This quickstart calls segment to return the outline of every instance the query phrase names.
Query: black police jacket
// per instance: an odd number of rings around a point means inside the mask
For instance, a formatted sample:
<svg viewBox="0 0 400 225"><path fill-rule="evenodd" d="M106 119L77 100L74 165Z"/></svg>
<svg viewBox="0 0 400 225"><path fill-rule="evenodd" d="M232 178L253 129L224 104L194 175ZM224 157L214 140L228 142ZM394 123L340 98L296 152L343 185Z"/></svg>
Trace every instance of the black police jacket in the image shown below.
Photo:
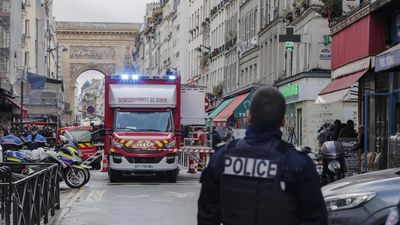
<svg viewBox="0 0 400 225"><path fill-rule="evenodd" d="M285 192L286 196L290 196L297 202L293 202L289 205L281 205L279 211L265 213L270 215L281 212L285 210L296 210L292 218L298 218L298 224L309 225L324 225L328 224L327 219L326 207L324 203L315 166L309 157L295 150L293 146L281 140L282 133L277 129L268 129L267 126L253 126L248 127L246 132L246 136L243 141L249 145L261 149L258 151L276 151L283 152L284 156L279 164L280 172L274 178L275 184L279 184L281 191ZM233 207L227 205L225 199L229 198L224 182L221 182L225 176L224 172L229 161L230 154L225 145L221 150L216 152L211 159L209 165L203 172L201 179L202 186L198 203L198 225L218 225L224 222L224 225L239 224L244 224L239 219L235 220L227 219L226 212L230 213L239 209L243 211L240 216L251 218L255 211L265 210L269 207L260 208L256 208L268 205L264 202L256 207L234 207L234 209L226 209L226 207ZM275 221L266 219L260 220L256 220L244 222L245 225L274 224L285 225L287 220ZM236 200L241 198L231 192L231 198ZM239 189L246 188L240 185ZM270 146L266 149L262 146ZM271 145L272 142L279 144ZM274 204L272 198L270 203Z"/></svg>

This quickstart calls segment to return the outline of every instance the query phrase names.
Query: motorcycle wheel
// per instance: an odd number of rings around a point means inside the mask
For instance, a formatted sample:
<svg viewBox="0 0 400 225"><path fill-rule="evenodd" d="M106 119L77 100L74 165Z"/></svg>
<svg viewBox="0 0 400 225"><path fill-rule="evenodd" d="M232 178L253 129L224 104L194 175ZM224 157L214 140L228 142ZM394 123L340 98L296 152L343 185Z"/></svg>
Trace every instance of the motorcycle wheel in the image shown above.
<svg viewBox="0 0 400 225"><path fill-rule="evenodd" d="M65 171L64 176L64 180L68 187L69 186L71 188L79 188L85 185L86 177L84 170L82 169L70 167L68 167Z"/></svg>
<svg viewBox="0 0 400 225"><path fill-rule="evenodd" d="M85 185L89 182L90 178L90 171L87 169L82 170L84 171L85 176L85 180L84 185Z"/></svg>

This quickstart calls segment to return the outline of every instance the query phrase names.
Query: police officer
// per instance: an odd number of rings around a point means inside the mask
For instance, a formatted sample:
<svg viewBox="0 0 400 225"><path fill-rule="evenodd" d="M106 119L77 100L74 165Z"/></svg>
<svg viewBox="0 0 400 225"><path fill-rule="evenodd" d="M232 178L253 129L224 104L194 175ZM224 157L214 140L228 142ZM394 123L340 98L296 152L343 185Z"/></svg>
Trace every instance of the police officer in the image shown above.
<svg viewBox="0 0 400 225"><path fill-rule="evenodd" d="M41 147L45 147L47 143L47 141L45 137L38 133L38 128L37 126L33 126L31 130L31 134L30 134L24 138L26 146L27 145L28 150L33 150L38 148Z"/></svg>
<svg viewBox="0 0 400 225"><path fill-rule="evenodd" d="M303 153L296 151L294 147L281 139L282 134L279 128L283 125L285 110L285 100L281 93L272 87L262 87L254 95L251 102L248 121L250 125L247 129L245 138L241 140L236 140L224 146L214 154L201 177L202 188L198 202L198 225L247 225L328 225L326 208L320 188L318 175L311 159Z"/></svg>

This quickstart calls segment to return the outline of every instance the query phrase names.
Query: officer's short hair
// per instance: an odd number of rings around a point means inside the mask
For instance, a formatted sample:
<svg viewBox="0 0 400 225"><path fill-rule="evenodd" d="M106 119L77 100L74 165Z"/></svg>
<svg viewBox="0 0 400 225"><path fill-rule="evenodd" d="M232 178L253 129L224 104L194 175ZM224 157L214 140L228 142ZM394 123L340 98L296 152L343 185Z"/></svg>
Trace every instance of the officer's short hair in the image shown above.
<svg viewBox="0 0 400 225"><path fill-rule="evenodd" d="M261 124L259 123L267 124L274 127L279 127L282 123L285 114L286 106L285 100L283 95L275 88L270 86L266 86L258 89L252 98L251 102L250 107L251 120L252 124Z"/></svg>

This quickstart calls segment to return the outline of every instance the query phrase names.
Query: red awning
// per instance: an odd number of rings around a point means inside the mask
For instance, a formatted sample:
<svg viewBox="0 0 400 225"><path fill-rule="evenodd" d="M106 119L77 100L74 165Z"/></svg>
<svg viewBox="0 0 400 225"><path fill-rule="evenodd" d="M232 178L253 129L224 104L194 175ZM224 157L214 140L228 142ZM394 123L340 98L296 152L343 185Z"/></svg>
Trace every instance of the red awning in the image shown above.
<svg viewBox="0 0 400 225"><path fill-rule="evenodd" d="M21 104L17 101L14 99L10 97L5 95L1 95L1 97L7 100L13 105L20 109L21 109ZM28 117L28 110L24 107L22 107L23 111L23 115L21 115L25 118Z"/></svg>
<svg viewBox="0 0 400 225"><path fill-rule="evenodd" d="M350 88L368 71L366 70L365 70L349 75L345 76L332 80L332 82L327 85L319 94L320 95L327 94L332 92L341 90L345 89Z"/></svg>
<svg viewBox="0 0 400 225"><path fill-rule="evenodd" d="M213 119L213 121L218 122L224 121L225 122L231 115L232 117L233 112L239 105L249 94L249 92L247 93L245 93L238 96L227 106Z"/></svg>
<svg viewBox="0 0 400 225"><path fill-rule="evenodd" d="M341 77L338 78L333 80L320 92L318 97L316 101L316 103L330 103L344 100L349 94L351 90L351 89L354 85L368 70L364 70L359 72Z"/></svg>

